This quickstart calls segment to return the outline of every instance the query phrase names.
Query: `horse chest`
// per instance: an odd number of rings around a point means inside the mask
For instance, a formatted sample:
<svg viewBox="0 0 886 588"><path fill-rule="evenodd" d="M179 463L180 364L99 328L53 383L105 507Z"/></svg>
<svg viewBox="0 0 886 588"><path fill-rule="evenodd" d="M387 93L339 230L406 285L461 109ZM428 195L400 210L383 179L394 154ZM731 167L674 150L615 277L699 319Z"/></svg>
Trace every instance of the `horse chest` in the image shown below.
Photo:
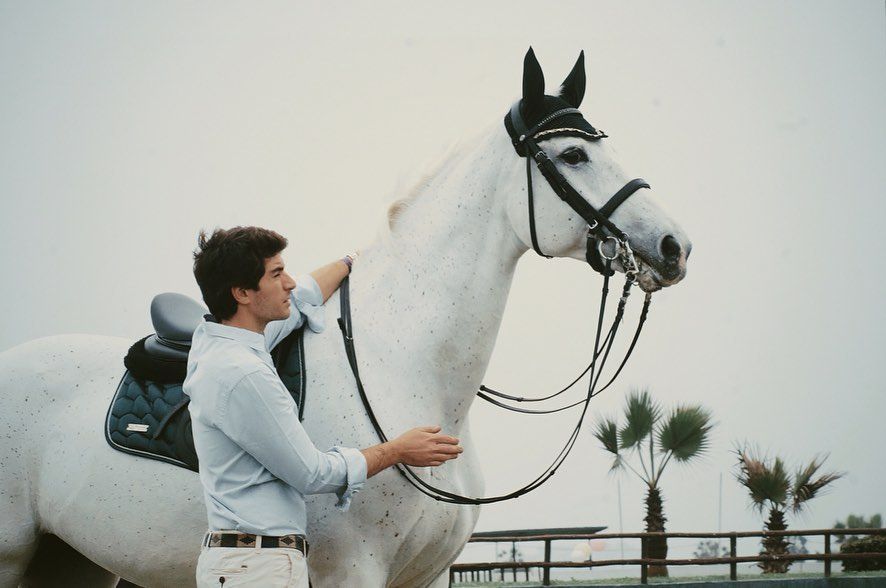
<svg viewBox="0 0 886 588"><path fill-rule="evenodd" d="M466 507L435 502L427 499L422 501L415 522L398 548L395 560L399 568L393 570L394 585L422 585L426 579L435 577L441 568L456 558L472 533L479 511L479 507Z"/></svg>

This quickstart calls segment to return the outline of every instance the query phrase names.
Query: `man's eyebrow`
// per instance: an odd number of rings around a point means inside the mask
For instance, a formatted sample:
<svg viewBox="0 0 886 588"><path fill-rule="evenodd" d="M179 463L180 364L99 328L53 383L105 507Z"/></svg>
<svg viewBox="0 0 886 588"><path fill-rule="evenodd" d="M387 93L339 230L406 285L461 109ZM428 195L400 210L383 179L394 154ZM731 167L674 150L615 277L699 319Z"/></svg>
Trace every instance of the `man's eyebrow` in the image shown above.
<svg viewBox="0 0 886 588"><path fill-rule="evenodd" d="M270 272L273 273L281 271L284 269L284 265L282 263L281 265L271 268Z"/></svg>

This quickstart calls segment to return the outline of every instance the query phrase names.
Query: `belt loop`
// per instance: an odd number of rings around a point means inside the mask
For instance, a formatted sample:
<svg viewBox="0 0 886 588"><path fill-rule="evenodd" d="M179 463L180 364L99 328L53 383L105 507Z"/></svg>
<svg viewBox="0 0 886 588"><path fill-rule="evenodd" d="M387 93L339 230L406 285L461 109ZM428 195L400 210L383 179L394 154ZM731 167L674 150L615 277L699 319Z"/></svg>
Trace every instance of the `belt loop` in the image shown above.
<svg viewBox="0 0 886 588"><path fill-rule="evenodd" d="M255 547L256 551L261 549L262 539L262 535L255 535L256 539Z"/></svg>

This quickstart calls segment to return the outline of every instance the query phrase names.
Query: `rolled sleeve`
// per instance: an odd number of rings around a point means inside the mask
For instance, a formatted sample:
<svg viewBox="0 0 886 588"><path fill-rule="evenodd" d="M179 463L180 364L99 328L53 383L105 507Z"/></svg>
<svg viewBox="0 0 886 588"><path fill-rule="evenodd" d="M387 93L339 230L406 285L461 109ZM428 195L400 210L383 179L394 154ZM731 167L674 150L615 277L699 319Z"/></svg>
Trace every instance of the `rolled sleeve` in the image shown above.
<svg viewBox="0 0 886 588"><path fill-rule="evenodd" d="M269 371L262 370L245 375L230 392L219 410L218 428L275 476L305 495L335 492L339 497L339 507L346 510L351 495L366 478L366 462L359 450L348 448L336 448L327 452L319 451L311 441L295 414L295 404L278 378Z"/></svg>
<svg viewBox="0 0 886 588"><path fill-rule="evenodd" d="M324 302L322 292L315 279L309 273L296 277L296 287L294 291L291 295L295 306L307 322L309 328L313 331L318 333L323 331L325 327L325 309L323 306Z"/></svg>
<svg viewBox="0 0 886 588"><path fill-rule="evenodd" d="M306 320L309 328L314 332L318 333L323 331L325 327L325 310L322 292L315 279L309 273L296 277L296 288L290 292L290 315L286 320L272 321L267 324L264 332L267 350L272 350L293 331L303 325Z"/></svg>
<svg viewBox="0 0 886 588"><path fill-rule="evenodd" d="M330 449L330 453L337 453L344 459L347 469L347 483L336 493L339 499L335 506L343 511L348 511L352 496L362 489L367 478L367 463L365 458L361 451L348 447L335 446Z"/></svg>

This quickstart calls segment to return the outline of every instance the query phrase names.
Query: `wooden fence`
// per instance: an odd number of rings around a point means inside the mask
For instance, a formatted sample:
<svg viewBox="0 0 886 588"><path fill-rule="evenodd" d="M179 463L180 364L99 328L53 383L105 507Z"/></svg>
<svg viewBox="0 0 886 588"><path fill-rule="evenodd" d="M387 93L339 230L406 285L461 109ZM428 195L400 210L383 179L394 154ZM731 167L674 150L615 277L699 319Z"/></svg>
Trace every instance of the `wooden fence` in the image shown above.
<svg viewBox="0 0 886 588"><path fill-rule="evenodd" d="M591 532L501 535L497 534L475 534L468 542L505 542L544 541L545 560L532 562L508 561L454 564L450 569L450 585L456 580L463 581L465 573L472 580L483 580L485 575L492 581L492 571L514 570L516 580L516 570L524 570L528 579L529 569L538 568L542 570L542 586L550 586L550 569L555 568L588 568L618 565L640 565L640 580L643 585L648 583L648 566L697 565L730 564L730 580L737 580L737 563L772 561L824 561L824 576L831 576L831 564L833 560L853 560L886 558L886 553L831 553L831 538L835 535L886 535L886 529L859 529L832 529L707 533L639 533L603 534ZM647 553L647 539L656 537L672 538L729 539L730 545L729 556L705 558L679 559L659 559L643 558L598 560L578 562L558 562L550 560L551 542L561 540L609 539L640 538L642 547L641 553ZM768 536L824 536L824 553L790 554L778 556L757 555L751 556L737 556L737 538Z"/></svg>

